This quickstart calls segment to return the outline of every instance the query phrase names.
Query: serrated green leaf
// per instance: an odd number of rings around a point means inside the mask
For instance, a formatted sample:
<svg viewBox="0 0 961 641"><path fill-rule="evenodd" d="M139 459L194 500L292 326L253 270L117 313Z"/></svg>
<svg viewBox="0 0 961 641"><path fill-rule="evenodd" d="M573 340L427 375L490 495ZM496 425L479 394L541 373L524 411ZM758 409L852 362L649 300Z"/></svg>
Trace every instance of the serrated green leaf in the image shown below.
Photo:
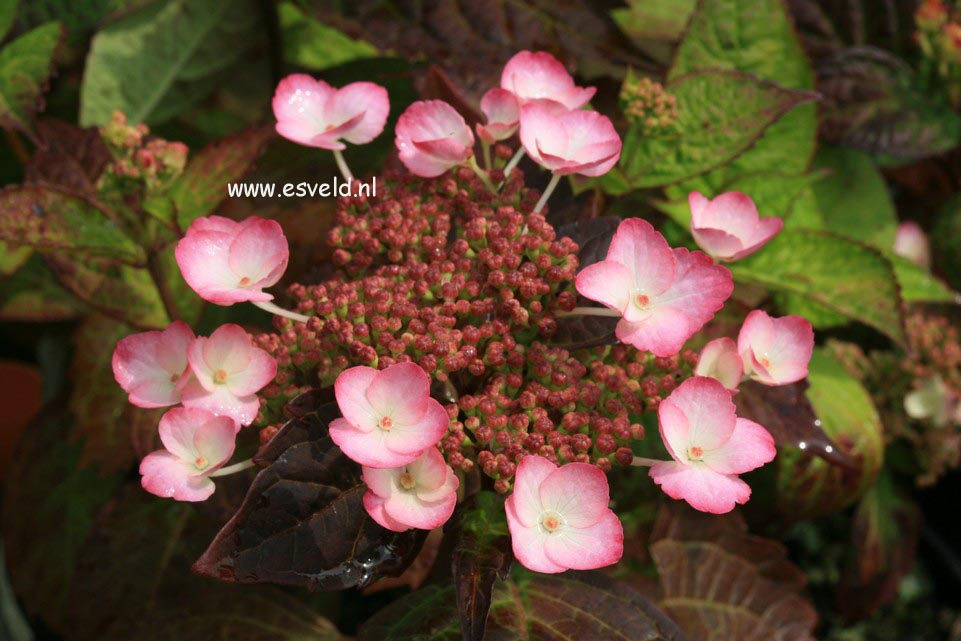
<svg viewBox="0 0 961 641"><path fill-rule="evenodd" d="M143 248L134 242L120 229L100 206L85 198L68 193L52 186L25 185L11 187L0 191L0 240L32 247L41 252L91 257L100 257L133 265L144 264L146 257Z"/></svg>
<svg viewBox="0 0 961 641"><path fill-rule="evenodd" d="M677 99L678 117L673 129L669 133L653 134L633 125L625 138L619 168L635 188L659 186L682 181L715 168L731 160L754 144L767 128L796 106L813 99L813 94L785 89L774 84L761 81L748 74L730 71L700 72L676 78L667 88Z"/></svg>
<svg viewBox="0 0 961 641"><path fill-rule="evenodd" d="M0 124L8 128L13 127L26 131L30 131L30 122L37 109L45 86L51 72L54 55L62 34L62 29L59 23L51 22L26 33L9 43L0 50Z"/></svg>
<svg viewBox="0 0 961 641"><path fill-rule="evenodd" d="M93 39L81 89L80 121L82 125L102 125L109 121L114 110L123 111L131 122L160 123L186 110L214 88L211 77L234 63L256 42L257 7L253 0L164 0L149 5L128 15L99 32Z"/></svg>
<svg viewBox="0 0 961 641"><path fill-rule="evenodd" d="M810 386L806 393L821 423L821 427L834 443L839 445L847 456L858 463L858 470L846 470L812 457L799 448L781 449L778 458L778 501L787 514L802 518L838 511L850 505L874 484L882 467L884 455L883 427L871 396L860 383L824 348L816 348L810 361L808 379Z"/></svg>
<svg viewBox="0 0 961 641"><path fill-rule="evenodd" d="M886 182L871 157L861 152L849 149L821 147L814 161L814 166L829 172L828 176L813 187L819 208L823 217L824 228L837 234L870 244L884 250L893 247L897 225L897 219L894 204L887 190Z"/></svg>
<svg viewBox="0 0 961 641"><path fill-rule="evenodd" d="M834 312L873 327L902 345L906 343L902 306L893 269L890 264L878 251L844 238L821 231L793 229L784 230L759 252L729 266L736 280L767 286L772 292L799 295Z"/></svg>

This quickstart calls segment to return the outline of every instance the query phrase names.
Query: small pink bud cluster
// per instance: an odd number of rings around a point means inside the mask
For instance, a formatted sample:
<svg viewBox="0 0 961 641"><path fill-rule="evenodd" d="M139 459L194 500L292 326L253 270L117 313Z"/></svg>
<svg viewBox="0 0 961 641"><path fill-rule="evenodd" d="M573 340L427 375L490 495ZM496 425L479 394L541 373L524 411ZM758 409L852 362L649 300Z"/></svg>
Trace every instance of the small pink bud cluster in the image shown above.
<svg viewBox="0 0 961 641"><path fill-rule="evenodd" d="M149 136L149 129L146 124L129 125L123 112L115 111L111 121L100 128L101 135L113 157L113 161L105 168L98 181L98 192L110 199L116 191L122 194L156 191L167 185L184 171L189 150L186 145Z"/></svg>
<svg viewBox="0 0 961 641"><path fill-rule="evenodd" d="M178 320L162 331L150 331L132 335L120 340L114 352L112 362L115 377L134 405L150 408L164 407L183 403L184 407L171 409L161 418L159 430L164 449L148 455L141 464L142 484L146 490L157 495L184 501L203 501L213 493L214 485L210 478L233 454L235 435L243 425L249 425L257 417L260 402L256 394L275 376L277 364L265 351L254 346L249 335L237 325L223 325L209 337L196 337L185 323Z"/></svg>

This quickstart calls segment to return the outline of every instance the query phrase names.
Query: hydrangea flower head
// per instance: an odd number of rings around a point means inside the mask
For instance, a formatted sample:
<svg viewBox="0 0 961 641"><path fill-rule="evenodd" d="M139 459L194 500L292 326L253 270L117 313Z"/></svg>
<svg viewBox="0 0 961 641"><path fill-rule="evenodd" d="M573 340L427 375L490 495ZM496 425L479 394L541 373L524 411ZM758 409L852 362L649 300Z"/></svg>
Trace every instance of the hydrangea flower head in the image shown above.
<svg viewBox="0 0 961 641"><path fill-rule="evenodd" d="M446 432L450 422L447 412L438 401L430 397L430 379L419 366L412 363L396 363L381 371L365 366L354 367L343 371L334 383L335 398L343 416L331 422L329 432L332 439L348 457L364 466L379 468L396 468L407 465L418 459L423 452L437 444Z"/></svg>
<svg viewBox="0 0 961 641"><path fill-rule="evenodd" d="M454 510L459 482L452 469L447 465L443 456L436 447L430 447L416 459L403 466L395 468L381 468L363 467L363 479L369 488L363 499L365 508L374 520L385 528L398 532L414 528L430 530L441 526L449 519Z"/></svg>
<svg viewBox="0 0 961 641"><path fill-rule="evenodd" d="M654 464L649 472L652 479L672 498L686 501L697 510L719 514L731 511L736 505L745 503L750 498L751 488L737 476L773 460L776 451L773 439L765 428L749 420L737 417L730 393L720 382L712 378L696 376L684 381L658 406L658 420L661 437L673 460Z"/></svg>
<svg viewBox="0 0 961 641"><path fill-rule="evenodd" d="M178 407L168 411L160 420L159 433L164 449L150 453L142 461L139 469L144 489L157 496L174 498L179 501L204 501L216 490L209 476L227 462L233 453L235 445L235 431L233 421L228 417L218 417L203 409Z"/></svg>
<svg viewBox="0 0 961 641"><path fill-rule="evenodd" d="M605 260L588 266L578 274L575 283L578 292L619 312L622 317L616 328L616 335L619 340L664 358L678 353L685 342L719 311L733 290L733 281L730 273L725 267L714 265L710 258L701 252L691 252L684 248L672 249L662 235L643 219L631 218L621 222L614 236Z"/></svg>
<svg viewBox="0 0 961 641"><path fill-rule="evenodd" d="M744 368L736 344L731 338L724 337L710 341L702 350L694 371L695 375L713 378L720 381L728 390L736 391L744 375Z"/></svg>
<svg viewBox="0 0 961 641"><path fill-rule="evenodd" d="M572 569L584 570L604 567L617 562L623 555L623 527L609 505L609 487L606 475L596 466L584 463L569 463L560 467L541 456L525 456L518 465L513 492L506 500L505 506L515 559L528 569L544 573L557 573Z"/></svg>
<svg viewBox="0 0 961 641"><path fill-rule="evenodd" d="M738 335L738 348L746 373L753 379L764 384L774 386L790 384L806 377L814 345L814 334L812 324L802 317L793 315L777 318L773 318L762 310L753 310L745 320Z"/></svg>
<svg viewBox="0 0 961 641"><path fill-rule="evenodd" d="M280 225L275 221L252 216L241 222L217 216L196 219L176 246L175 255L182 274L189 286L202 298L215 304L226 305L247 301L256 302L269 301L274 297L262 290L277 283L287 268L289 252L287 240Z"/></svg>
<svg viewBox="0 0 961 641"><path fill-rule="evenodd" d="M545 101L536 101L526 105L521 109L520 122L520 140L526 152L535 162L558 175L578 174L595 177L607 173L618 161L622 146L621 140L609 118L598 112L583 110L569 111L556 104Z"/></svg>
<svg viewBox="0 0 961 641"><path fill-rule="evenodd" d="M722 194L711 200L696 191L689 193L689 203L691 211L691 232L699 247L714 258L724 261L735 261L754 253L780 232L783 227L783 221L776 217L760 218L755 204L751 198L742 192L733 191Z"/></svg>
<svg viewBox="0 0 961 641"><path fill-rule="evenodd" d="M293 74L285 78L279 83L272 101L273 112L277 120L276 129L281 136L299 144L332 150L341 150L346 147L344 141L354 144L366 144L378 136L384 129L389 111L389 101L386 89L372 82L355 82L338 89L304 74Z"/></svg>
<svg viewBox="0 0 961 641"><path fill-rule="evenodd" d="M510 138L518 130L520 114L520 107L516 98L511 92L498 88L494 88L487 91L482 98L480 106L487 120L486 125L476 124L476 130L478 135L485 143L490 144Z"/></svg>
<svg viewBox="0 0 961 641"><path fill-rule="evenodd" d="M189 375L187 364L187 349L195 335L188 325L181 321L176 321L162 331L151 331L130 335L120 340L113 353L112 366L115 379L128 394L129 401L138 407L153 408L175 405L181 401L181 393Z"/></svg>
<svg viewBox="0 0 961 641"><path fill-rule="evenodd" d="M596 92L594 87L584 88L576 86L574 81L561 62L548 52L521 51L513 56L504 67L501 77L501 88L511 92L522 105L538 100L549 100L558 102L568 110L576 110L587 104Z"/></svg>
<svg viewBox="0 0 961 641"><path fill-rule="evenodd" d="M395 131L395 143L401 160L411 173L426 178L435 177L467 161L473 155L474 136L463 117L448 103L438 100L413 102L400 116Z"/></svg>
<svg viewBox="0 0 961 641"><path fill-rule="evenodd" d="M260 404L256 393L270 382L276 374L277 366L275 359L262 349L255 346L246 331L236 324L225 324L213 332L210 337L198 337L189 345L188 360L193 376L184 389L183 402L187 407L204 409L218 416L228 416L236 422L237 429L243 425L248 425L256 418Z"/></svg>

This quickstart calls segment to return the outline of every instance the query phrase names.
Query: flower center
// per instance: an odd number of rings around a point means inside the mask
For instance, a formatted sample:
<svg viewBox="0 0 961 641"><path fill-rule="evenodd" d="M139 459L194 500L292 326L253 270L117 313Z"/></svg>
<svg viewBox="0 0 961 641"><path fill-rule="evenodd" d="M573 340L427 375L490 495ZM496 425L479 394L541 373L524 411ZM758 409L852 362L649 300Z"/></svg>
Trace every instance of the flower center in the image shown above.
<svg viewBox="0 0 961 641"><path fill-rule="evenodd" d="M635 296L635 302L639 308L645 308L649 306L650 302L650 298L644 294L640 293Z"/></svg>
<svg viewBox="0 0 961 641"><path fill-rule="evenodd" d="M702 460L704 453L703 449L698 446L691 446L688 451L688 458L694 461L698 461Z"/></svg>
<svg viewBox="0 0 961 641"><path fill-rule="evenodd" d="M393 426L393 420L389 417L383 417L380 421L378 425L382 430L389 431Z"/></svg>
<svg viewBox="0 0 961 641"><path fill-rule="evenodd" d="M405 471L400 477L399 482L402 488L406 490L412 490L416 485L416 481L410 473Z"/></svg>
<svg viewBox="0 0 961 641"><path fill-rule="evenodd" d="M215 372L213 377L214 383L219 384L224 384L228 376L227 372L223 369L220 369Z"/></svg>
<svg viewBox="0 0 961 641"><path fill-rule="evenodd" d="M250 285L252 280L248 277L244 277L240 280L239 285L241 287L245 287Z"/></svg>
<svg viewBox="0 0 961 641"><path fill-rule="evenodd" d="M562 523L561 517L557 514L553 512L547 512L542 518L540 523L543 528L550 533L557 531L561 527Z"/></svg>
<svg viewBox="0 0 961 641"><path fill-rule="evenodd" d="M180 377L178 374L171 374L170 378L170 382L176 384Z"/></svg>
<svg viewBox="0 0 961 641"><path fill-rule="evenodd" d="M194 462L196 468L201 469L205 469L208 465L208 460L203 456L198 456Z"/></svg>
<svg viewBox="0 0 961 641"><path fill-rule="evenodd" d="M771 364L770 360L766 357L761 357L758 361L761 366L766 369L770 368Z"/></svg>

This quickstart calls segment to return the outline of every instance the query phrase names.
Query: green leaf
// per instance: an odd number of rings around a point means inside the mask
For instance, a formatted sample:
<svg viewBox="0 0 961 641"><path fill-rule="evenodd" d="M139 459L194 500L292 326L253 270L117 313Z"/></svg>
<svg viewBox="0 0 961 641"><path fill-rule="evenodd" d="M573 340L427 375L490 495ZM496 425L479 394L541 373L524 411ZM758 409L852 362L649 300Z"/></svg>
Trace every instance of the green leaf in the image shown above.
<svg viewBox="0 0 961 641"><path fill-rule="evenodd" d="M18 0L0 0L0 41L4 38L12 26L16 17L18 4Z"/></svg>
<svg viewBox="0 0 961 641"><path fill-rule="evenodd" d="M865 242L885 250L893 247L897 225L897 218L894 205L883 177L870 156L855 150L839 148L822 147L815 158L814 166L829 171L827 178L814 184L814 191L823 219L825 229L846 237Z"/></svg>
<svg viewBox="0 0 961 641"><path fill-rule="evenodd" d="M290 1L280 3L278 9L285 59L289 64L314 70L322 70L357 59L374 57L379 55L378 49L366 41L353 39L338 31L307 15Z"/></svg>
<svg viewBox="0 0 961 641"><path fill-rule="evenodd" d="M891 252L885 252L886 258L891 262L900 287L902 298L907 302L956 303L961 302L959 295L940 280L931 275L931 273L912 262Z"/></svg>
<svg viewBox="0 0 961 641"><path fill-rule="evenodd" d="M214 142L200 150L189 162L182 175L175 180L168 193L177 222L182 230L186 230L195 219L213 213L219 203L227 197L227 184L241 179L260 155L273 130L267 127L257 127L246 130ZM153 206L153 213L159 217L167 216L167 210Z"/></svg>
<svg viewBox="0 0 961 641"><path fill-rule="evenodd" d="M620 28L632 41L637 47L664 64L669 63L674 50L674 44L679 40L696 5L696 0L628 0L626 8L616 8L611 11L611 17Z"/></svg>
<svg viewBox="0 0 961 641"><path fill-rule="evenodd" d="M0 279L0 320L25 321L58 321L74 319L86 311L86 307L61 287L40 256L35 253L12 275Z"/></svg>
<svg viewBox="0 0 961 641"><path fill-rule="evenodd" d="M852 376L836 358L823 348L816 348L809 365L807 396L814 408L824 431L842 450L847 457L858 463L857 469L847 469L829 464L798 448L781 448L778 458L777 504L784 514L799 519L836 512L852 504L874 484L882 467L884 455L883 427L871 396L856 378Z"/></svg>
<svg viewBox="0 0 961 641"><path fill-rule="evenodd" d="M38 107L39 102L52 69L54 54L61 38L62 28L58 22L50 22L24 34L0 49L0 125L10 128L14 127L26 132L30 132L30 122Z"/></svg>
<svg viewBox="0 0 961 641"><path fill-rule="evenodd" d="M878 251L844 238L814 230L793 229L784 230L759 252L729 266L736 280L766 286L772 291L799 295L832 311L875 328L902 345L906 342L902 306L892 266Z"/></svg>
<svg viewBox="0 0 961 641"><path fill-rule="evenodd" d="M25 185L11 187L0 191L0 240L33 247L41 252L82 257L99 257L134 265L143 264L146 259L144 249L132 241L114 222L103 208L91 200L68 193L52 186Z"/></svg>
<svg viewBox="0 0 961 641"><path fill-rule="evenodd" d="M743 73L728 71L696 73L676 78L667 88L677 98L678 118L672 131L662 134L651 135L638 126L632 126L626 135L619 167L634 187L652 187L678 182L708 171L729 161L755 144L766 129L794 107L813 99L813 94L785 89Z"/></svg>
<svg viewBox="0 0 961 641"><path fill-rule="evenodd" d="M33 253L33 249L29 246L12 244L0 241L0 276L7 276L11 274L21 267L30 257Z"/></svg>
<svg viewBox="0 0 961 641"><path fill-rule="evenodd" d="M594 639L661 641L688 641L683 632L651 602L628 586L594 573L569 573L557 575L533 575L522 580L501 582L495 587L485 639L497 640L532 639L539 641L567 641ZM433 641L462 641L452 585L434 586L419 590L395 602L374 616L361 628L358 641L411 641L415 639L429 639Z"/></svg>
<svg viewBox="0 0 961 641"><path fill-rule="evenodd" d="M251 0L161 0L129 14L101 31L93 38L81 89L80 121L82 125L102 125L109 121L115 109L124 112L130 122L155 124L166 120L189 108L215 88L211 78L238 60L258 40L255 36L258 13L256 3Z"/></svg>
<svg viewBox="0 0 961 641"><path fill-rule="evenodd" d="M668 76L669 81L695 71L710 69L728 69L749 73L791 89L810 90L815 86L813 71L794 30L782 0L704 0L699 5L685 35ZM814 105L805 105L793 110L769 128L753 147L733 160L729 165L705 177L706 183L716 187L739 176L773 169L787 173L801 173L806 169L816 147L817 123Z"/></svg>
<svg viewBox="0 0 961 641"><path fill-rule="evenodd" d="M68 440L70 421L64 403L52 403L25 432L31 437L23 439L8 469L3 498L3 537L7 546L7 558L13 585L27 612L33 616L42 617L51 628L62 631L65 612L69 605L69 585L80 548L93 524L95 514L121 484L117 476L104 477L96 470L79 466L82 445Z"/></svg>

